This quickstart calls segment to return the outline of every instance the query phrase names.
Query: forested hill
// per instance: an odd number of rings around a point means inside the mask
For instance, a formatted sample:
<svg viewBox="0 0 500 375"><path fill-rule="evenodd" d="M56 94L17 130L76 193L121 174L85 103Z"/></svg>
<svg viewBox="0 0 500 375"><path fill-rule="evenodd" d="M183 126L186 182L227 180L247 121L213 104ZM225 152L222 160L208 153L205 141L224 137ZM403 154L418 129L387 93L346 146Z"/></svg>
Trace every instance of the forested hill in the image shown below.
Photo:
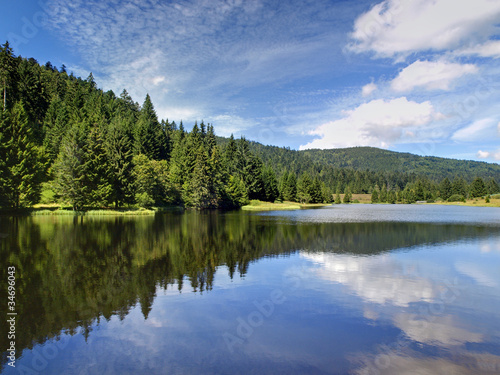
<svg viewBox="0 0 500 375"><path fill-rule="evenodd" d="M414 173L420 175L425 175L433 180L438 181L446 177L452 179L456 176L461 176L470 182L477 176L488 179L491 178L500 179L500 165L490 163L464 160L460 160L429 156L423 156L407 153L403 153L380 149L372 147L355 147L351 148L320 150L317 149L300 151L316 162L327 164L337 168L351 168L361 170L366 169L377 172L389 171L393 172Z"/></svg>
<svg viewBox="0 0 500 375"><path fill-rule="evenodd" d="M320 150L316 149L297 151L289 148L265 145L250 140L250 149L260 156L264 163L272 165L278 172L287 169L298 174L315 169L319 171L326 167L359 171L369 171L379 173L411 174L426 177L436 182L440 181L445 178L452 180L457 177L461 177L470 183L478 176L486 180L493 179L500 181L500 164L465 160L461 160L429 156L421 156L409 153L396 152L372 147L358 147ZM219 138L221 144L229 141L224 138Z"/></svg>

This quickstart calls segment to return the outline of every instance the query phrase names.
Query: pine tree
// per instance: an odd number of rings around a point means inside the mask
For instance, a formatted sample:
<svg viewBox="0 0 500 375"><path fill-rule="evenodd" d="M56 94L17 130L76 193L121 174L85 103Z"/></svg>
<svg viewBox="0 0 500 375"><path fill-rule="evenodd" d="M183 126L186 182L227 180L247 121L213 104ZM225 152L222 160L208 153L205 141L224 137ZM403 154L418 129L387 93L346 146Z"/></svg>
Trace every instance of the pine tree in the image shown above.
<svg viewBox="0 0 500 375"><path fill-rule="evenodd" d="M16 62L15 57L8 41L4 45L0 46L0 85L2 92L2 110L5 111L7 110L9 102L8 95L8 90L12 87L15 82L16 66Z"/></svg>
<svg viewBox="0 0 500 375"><path fill-rule="evenodd" d="M108 206L112 201L113 189L111 179L111 167L108 162L107 154L105 149L102 129L98 125L94 125L88 133L85 150L85 159L84 163L85 177L84 182L88 189L87 204L93 207L99 207Z"/></svg>
<svg viewBox="0 0 500 375"><path fill-rule="evenodd" d="M172 203L178 199L176 195L177 193L169 183L168 168L167 162L163 160L149 160L145 154L135 155L132 161L134 165L132 174L134 183L135 197L136 202L142 207L163 206Z"/></svg>
<svg viewBox="0 0 500 375"><path fill-rule="evenodd" d="M337 204L341 204L342 202L341 203L341 199L340 195L339 190L337 190L334 203Z"/></svg>
<svg viewBox="0 0 500 375"><path fill-rule="evenodd" d="M387 203L394 204L395 204L397 200L397 196L394 190L393 191L392 189L388 191L387 198Z"/></svg>
<svg viewBox="0 0 500 375"><path fill-rule="evenodd" d="M476 177L472 183L469 190L470 197L473 198L480 197L486 195L488 192L483 180L479 177Z"/></svg>
<svg viewBox="0 0 500 375"><path fill-rule="evenodd" d="M230 206L239 207L249 203L247 191L243 181L240 177L230 175L229 179L227 191L230 201Z"/></svg>
<svg viewBox="0 0 500 375"><path fill-rule="evenodd" d="M491 178L487 185L488 194L495 194L500 192L500 188L494 178Z"/></svg>
<svg viewBox="0 0 500 375"><path fill-rule="evenodd" d="M82 126L74 125L67 133L61 144L59 154L53 166L55 178L55 189L57 194L62 198L70 203L74 210L81 210L85 205L87 201L88 191L88 187L85 183L85 154L84 150L85 144L85 135Z"/></svg>
<svg viewBox="0 0 500 375"><path fill-rule="evenodd" d="M51 163L55 160L59 152L59 149L61 142L69 127L69 121L70 117L65 102L60 99L58 95L51 100L43 122L43 131L45 135L43 143L47 151L48 158Z"/></svg>
<svg viewBox="0 0 500 375"><path fill-rule="evenodd" d="M165 132L159 122L150 97L148 93L140 112L137 124L136 133L136 153L142 153L152 160L166 160L168 157L167 143L168 144Z"/></svg>
<svg viewBox="0 0 500 375"><path fill-rule="evenodd" d="M439 186L439 191L441 199L443 199L445 202L452 194L452 185L449 179L446 176L441 182Z"/></svg>
<svg viewBox="0 0 500 375"><path fill-rule="evenodd" d="M117 116L113 121L108 130L105 142L105 148L109 165L109 178L112 189L111 198L117 208L125 204L130 204L134 202L134 193L132 176L133 166L132 160L133 156L131 141L127 135L126 131L126 127L123 120Z"/></svg>
<svg viewBox="0 0 500 375"><path fill-rule="evenodd" d="M273 202L279 198L278 182L277 181L273 169L269 166L263 167L262 174L266 199L266 201Z"/></svg>
<svg viewBox="0 0 500 375"><path fill-rule="evenodd" d="M379 195L377 190L375 189L373 189L371 197L371 203L378 203L379 201Z"/></svg>
<svg viewBox="0 0 500 375"><path fill-rule="evenodd" d="M43 158L43 152L34 142L32 134L33 130L28 121L28 117L23 105L21 102L16 102L13 107L9 117L8 115L2 120L2 140L4 151L5 174L2 179L4 187L3 190L9 206L14 207L28 207L38 202L40 197L41 187L41 183L44 177L45 168Z"/></svg>
<svg viewBox="0 0 500 375"><path fill-rule="evenodd" d="M455 178L452 184L452 195L460 195L464 197L465 198L467 198L468 194L468 189L467 184L463 178L462 177L458 177L456 178Z"/></svg>
<svg viewBox="0 0 500 375"><path fill-rule="evenodd" d="M234 176L238 173L237 164L237 145L235 140L234 139L233 134L230 135L229 141L225 149L224 154L224 161L227 167L228 171L229 174Z"/></svg>
<svg viewBox="0 0 500 375"><path fill-rule="evenodd" d="M381 190L380 189L379 201L383 203L386 202L387 202L388 195L387 188L385 184L383 184Z"/></svg>
<svg viewBox="0 0 500 375"><path fill-rule="evenodd" d="M344 197L342 202L345 203L351 203L352 199L352 195L351 191L349 187L346 187L345 191L344 192Z"/></svg>
<svg viewBox="0 0 500 375"><path fill-rule="evenodd" d="M297 183L296 176L294 172L290 172L285 176L283 178L283 200L288 201L294 202L297 201Z"/></svg>
<svg viewBox="0 0 500 375"><path fill-rule="evenodd" d="M217 207L214 197L212 186L212 182L210 178L211 174L211 167L208 158L208 153L201 147L197 156L195 165L191 179L187 183L187 187L185 187L184 200L187 206L199 209L213 208Z"/></svg>
<svg viewBox="0 0 500 375"><path fill-rule="evenodd" d="M178 191L180 191L185 181L187 172L185 156L186 152L186 133L185 133L182 121L181 121L179 129L175 131L174 136L172 155L170 161L170 181Z"/></svg>
<svg viewBox="0 0 500 375"><path fill-rule="evenodd" d="M323 201L322 187L320 182L317 176L316 176L313 181L310 192L311 199L311 203L322 203Z"/></svg>

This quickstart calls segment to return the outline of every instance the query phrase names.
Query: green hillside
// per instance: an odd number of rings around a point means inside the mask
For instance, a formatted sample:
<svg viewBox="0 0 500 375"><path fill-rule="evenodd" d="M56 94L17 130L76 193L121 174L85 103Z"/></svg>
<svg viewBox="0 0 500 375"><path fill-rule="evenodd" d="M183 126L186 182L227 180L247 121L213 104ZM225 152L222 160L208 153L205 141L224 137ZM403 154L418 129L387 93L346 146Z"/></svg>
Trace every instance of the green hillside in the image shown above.
<svg viewBox="0 0 500 375"><path fill-rule="evenodd" d="M284 170L292 171L299 175L304 172L320 171L326 168L360 171L368 171L380 173L411 174L426 177L434 181L438 182L447 177L451 180L457 177L462 177L468 182L472 182L476 176L487 180L491 179L500 180L500 164L465 160L461 160L430 156L421 156L409 153L398 152L371 147L358 147L320 150L316 149L299 151L284 147L264 145L257 142L250 141L250 149L260 156L263 162L272 166L280 176ZM227 138L218 137L218 143L223 145L229 142Z"/></svg>
<svg viewBox="0 0 500 375"><path fill-rule="evenodd" d="M431 156L420 156L408 153L402 153L370 147L356 147L352 148L321 150L306 150L300 152L316 162L329 165L338 168L350 168L358 170L363 170L367 169L376 172L394 172L413 173L426 176L433 180L440 180L446 177L452 179L457 176L462 177L470 182L477 176L487 179L494 178L497 180L500 178L500 165L491 163L463 160L450 159Z"/></svg>

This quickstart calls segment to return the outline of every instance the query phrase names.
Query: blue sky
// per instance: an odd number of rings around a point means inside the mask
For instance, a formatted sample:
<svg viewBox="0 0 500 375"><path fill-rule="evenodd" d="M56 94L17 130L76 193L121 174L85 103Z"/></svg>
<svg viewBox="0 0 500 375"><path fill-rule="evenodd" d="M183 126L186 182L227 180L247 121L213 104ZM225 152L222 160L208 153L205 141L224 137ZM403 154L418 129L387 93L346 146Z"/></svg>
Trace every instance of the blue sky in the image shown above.
<svg viewBox="0 0 500 375"><path fill-rule="evenodd" d="M0 20L0 41L10 40L16 54L61 66L85 78L92 72L101 88L119 93L125 88L139 104L150 94L160 118L184 122L189 129L197 119L212 123L218 135L242 135L259 142L297 149L372 146L419 154L500 162L500 2L496 0L415 0L357 1L297 0L282 1L202 0L171 1L149 0L104 1L88 0L21 0L4 4Z"/></svg>

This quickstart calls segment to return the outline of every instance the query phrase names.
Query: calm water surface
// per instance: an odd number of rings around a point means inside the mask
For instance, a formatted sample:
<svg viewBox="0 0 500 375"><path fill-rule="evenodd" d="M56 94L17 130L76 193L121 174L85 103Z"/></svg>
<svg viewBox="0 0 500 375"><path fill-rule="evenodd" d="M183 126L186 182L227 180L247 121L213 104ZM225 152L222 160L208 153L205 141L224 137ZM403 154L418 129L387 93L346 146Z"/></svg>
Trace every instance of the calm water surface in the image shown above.
<svg viewBox="0 0 500 375"><path fill-rule="evenodd" d="M1 374L415 374L500 374L500 209L451 206L341 205L312 210L253 213L238 212L180 213L159 214L154 217L62 217L0 218L1 301L0 348L8 349L6 313L8 265L16 266L16 368L10 368L4 351Z"/></svg>

